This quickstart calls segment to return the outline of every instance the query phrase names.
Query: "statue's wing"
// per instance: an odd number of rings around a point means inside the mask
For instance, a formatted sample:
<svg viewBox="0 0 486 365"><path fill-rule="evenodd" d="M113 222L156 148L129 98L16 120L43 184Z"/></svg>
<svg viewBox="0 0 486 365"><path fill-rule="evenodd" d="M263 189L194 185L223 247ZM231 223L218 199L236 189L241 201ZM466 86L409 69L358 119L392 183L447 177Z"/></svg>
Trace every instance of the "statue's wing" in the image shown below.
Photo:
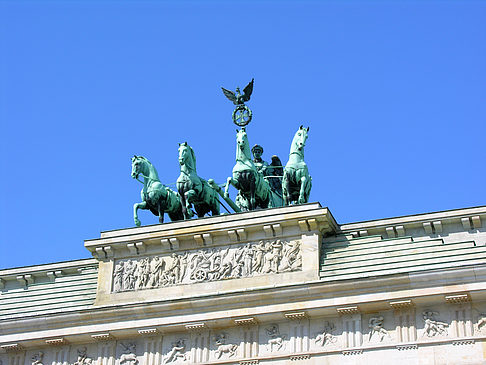
<svg viewBox="0 0 486 365"><path fill-rule="evenodd" d="M235 93L222 87L222 90L225 96L231 101L236 104L236 97Z"/></svg>
<svg viewBox="0 0 486 365"><path fill-rule="evenodd" d="M253 90L254 79L253 78L243 90L243 100L245 101L249 101Z"/></svg>

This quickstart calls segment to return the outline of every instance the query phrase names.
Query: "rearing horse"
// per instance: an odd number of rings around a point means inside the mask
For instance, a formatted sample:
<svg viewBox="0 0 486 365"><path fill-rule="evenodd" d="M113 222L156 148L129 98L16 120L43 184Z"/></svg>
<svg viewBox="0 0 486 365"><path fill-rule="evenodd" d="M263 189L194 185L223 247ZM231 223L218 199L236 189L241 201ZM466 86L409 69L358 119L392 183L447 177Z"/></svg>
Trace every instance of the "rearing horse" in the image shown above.
<svg viewBox="0 0 486 365"><path fill-rule="evenodd" d="M210 212L214 215L220 215L220 204L215 190L209 186L208 182L197 175L196 166L196 158L193 149L185 142L179 144L179 151L180 175L177 180L177 188L181 199L182 207L182 211L185 219L193 218L192 203L199 218L201 217Z"/></svg>
<svg viewBox="0 0 486 365"><path fill-rule="evenodd" d="M230 184L239 190L239 198L247 201L239 203L241 210L249 209L253 210L259 207L264 209L268 207L270 202L271 194L270 186L261 173L258 172L251 158L251 154L247 134L243 126L241 130L237 130L236 163L232 171L232 177L228 177L225 189L225 197L228 197L228 189Z"/></svg>
<svg viewBox="0 0 486 365"><path fill-rule="evenodd" d="M137 226L141 224L137 214L137 209L149 209L154 215L158 215L160 224L164 221L164 212L167 213L172 221L182 220L183 218L180 200L177 193L161 183L156 170L149 160L142 156L134 156L132 159L132 169L131 176L138 181L138 176L142 175L144 179L144 186L141 192L142 203L134 203L133 211L134 215L134 221Z"/></svg>
<svg viewBox="0 0 486 365"><path fill-rule="evenodd" d="M292 203L302 204L308 202L309 197L312 185L312 180L309 174L307 166L304 160L304 149L308 135L309 128L305 128L301 125L295 134L292 142L288 161L284 169L282 185L282 189L284 205L288 205Z"/></svg>

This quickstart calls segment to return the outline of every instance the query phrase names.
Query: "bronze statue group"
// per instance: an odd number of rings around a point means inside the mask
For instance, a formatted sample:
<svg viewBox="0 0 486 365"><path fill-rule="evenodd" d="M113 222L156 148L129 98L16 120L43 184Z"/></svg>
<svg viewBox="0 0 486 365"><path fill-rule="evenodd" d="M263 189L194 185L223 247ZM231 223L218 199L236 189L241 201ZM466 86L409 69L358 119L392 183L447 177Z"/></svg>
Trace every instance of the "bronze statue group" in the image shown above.
<svg viewBox="0 0 486 365"><path fill-rule="evenodd" d="M309 199L312 183L304 157L304 149L308 135L309 128L305 128L301 125L293 137L287 164L283 167L279 158L274 155L270 164L262 159L263 149L260 145L255 145L251 151L245 127L251 120L251 110L243 103L249 100L253 89L253 79L244 89L243 95L237 88L235 93L223 88L223 92L236 106L233 115L233 122L242 128L236 132L236 163L223 189L211 179L205 180L197 175L195 151L185 142L179 144L179 154L180 174L177 180L177 193L160 182L156 168L144 157L135 155L132 159L132 177L138 180L139 176L143 177L143 187L141 193L142 202L134 204L133 210L135 225L140 226L140 221L137 214L138 209L147 209L159 217L159 222L163 224L165 212L174 221L191 218L196 215L202 217L210 213L212 216L219 215L221 205L230 213L221 200L222 199L236 212L249 211L306 203ZM230 184L238 190L234 201L230 199L229 192Z"/></svg>

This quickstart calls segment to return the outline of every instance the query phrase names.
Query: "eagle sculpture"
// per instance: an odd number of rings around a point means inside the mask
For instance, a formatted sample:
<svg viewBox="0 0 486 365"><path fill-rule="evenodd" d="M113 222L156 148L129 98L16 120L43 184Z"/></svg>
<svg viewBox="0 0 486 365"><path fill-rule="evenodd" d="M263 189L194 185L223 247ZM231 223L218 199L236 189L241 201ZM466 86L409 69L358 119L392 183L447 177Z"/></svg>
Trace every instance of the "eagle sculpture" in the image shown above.
<svg viewBox="0 0 486 365"><path fill-rule="evenodd" d="M225 96L236 105L238 106L240 105L244 105L244 102L249 101L253 90L253 86L254 80L253 78L243 90L243 94L240 93L240 90L238 86L236 89L236 93L226 89L222 87L222 90Z"/></svg>

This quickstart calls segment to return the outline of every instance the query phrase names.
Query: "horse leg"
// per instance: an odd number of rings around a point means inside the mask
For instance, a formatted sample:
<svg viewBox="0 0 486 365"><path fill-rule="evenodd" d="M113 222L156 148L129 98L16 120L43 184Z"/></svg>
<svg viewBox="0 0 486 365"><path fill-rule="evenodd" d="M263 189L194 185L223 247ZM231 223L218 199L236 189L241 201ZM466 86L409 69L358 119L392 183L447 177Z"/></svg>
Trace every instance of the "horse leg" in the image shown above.
<svg viewBox="0 0 486 365"><path fill-rule="evenodd" d="M192 209L192 205L191 205L193 201L196 196L196 192L192 189L185 192L185 199L186 217L187 219L192 218L194 215L194 213Z"/></svg>
<svg viewBox="0 0 486 365"><path fill-rule="evenodd" d="M159 222L161 225L164 221L164 211L160 205L159 203L158 207L159 221Z"/></svg>
<svg viewBox="0 0 486 365"><path fill-rule="evenodd" d="M133 207L134 218L134 222L137 227L139 227L141 224L140 219L139 221L137 213L138 209L147 209L146 206L147 203L144 201L140 203L135 203Z"/></svg>
<svg viewBox="0 0 486 365"><path fill-rule="evenodd" d="M231 177L228 177L227 180L227 184L226 182L224 194L225 198L228 198L229 196L228 189L229 191L229 186L231 185L237 189L239 190L238 183L239 182Z"/></svg>
<svg viewBox="0 0 486 365"><path fill-rule="evenodd" d="M179 193L180 198L182 215L183 215L183 219L187 219L191 218L188 215L186 205L186 193L183 191L179 191L180 195Z"/></svg>
<svg viewBox="0 0 486 365"><path fill-rule="evenodd" d="M229 197L229 193L228 192L230 184L235 185L232 182L233 178L232 177L228 177L227 180L225 187L224 193L224 197L227 198Z"/></svg>
<svg viewBox="0 0 486 365"><path fill-rule="evenodd" d="M212 216L219 215L220 215L220 203L218 198L218 194L214 189L211 193L212 198L211 211Z"/></svg>
<svg viewBox="0 0 486 365"><path fill-rule="evenodd" d="M256 208L256 176L250 174L248 183L249 181L250 205L250 210L255 210Z"/></svg>
<svg viewBox="0 0 486 365"><path fill-rule="evenodd" d="M306 176L302 176L300 180L300 189L298 201L299 204L303 204L307 202L305 191L306 193L306 189L309 182Z"/></svg>
<svg viewBox="0 0 486 365"><path fill-rule="evenodd" d="M288 174L284 169L284 172L282 182L282 189L283 205L285 206L289 205L290 201L289 190L290 192L290 184L288 176Z"/></svg>

